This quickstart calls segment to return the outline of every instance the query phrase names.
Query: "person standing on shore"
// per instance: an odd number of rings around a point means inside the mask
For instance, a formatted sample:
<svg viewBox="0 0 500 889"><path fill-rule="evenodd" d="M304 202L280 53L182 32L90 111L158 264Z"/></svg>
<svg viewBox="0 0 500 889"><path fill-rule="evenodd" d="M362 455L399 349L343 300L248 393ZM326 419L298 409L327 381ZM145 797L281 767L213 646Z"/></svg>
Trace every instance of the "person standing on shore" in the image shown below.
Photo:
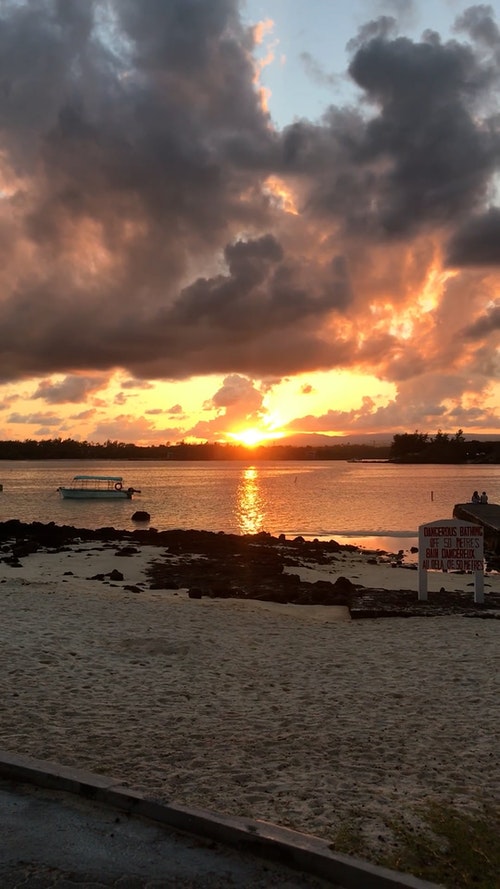
<svg viewBox="0 0 500 889"><path fill-rule="evenodd" d="M488 497L485 491L483 491L480 498L480 502L483 504L487 504L488 502Z"/></svg>

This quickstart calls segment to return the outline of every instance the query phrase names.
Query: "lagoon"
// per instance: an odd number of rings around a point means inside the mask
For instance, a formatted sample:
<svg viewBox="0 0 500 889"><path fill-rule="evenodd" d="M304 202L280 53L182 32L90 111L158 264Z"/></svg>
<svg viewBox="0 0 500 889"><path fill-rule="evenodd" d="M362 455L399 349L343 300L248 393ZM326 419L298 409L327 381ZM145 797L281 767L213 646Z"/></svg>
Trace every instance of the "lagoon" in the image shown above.
<svg viewBox="0 0 500 889"><path fill-rule="evenodd" d="M192 462L130 461L0 461L0 521L15 519L25 522L40 521L85 528L113 527L123 529L139 527L131 518L136 509L147 511L151 517L150 526L159 529L201 529L241 534L266 531L274 535L338 540L372 548L406 548L416 540L418 525L443 518L451 518L455 503L468 502L474 489L487 491L490 502L500 502L500 465L400 465L388 463L350 463L343 461L243 461ZM124 484L142 490L132 501L63 501L57 491L58 486L66 483L77 473L124 475Z"/></svg>

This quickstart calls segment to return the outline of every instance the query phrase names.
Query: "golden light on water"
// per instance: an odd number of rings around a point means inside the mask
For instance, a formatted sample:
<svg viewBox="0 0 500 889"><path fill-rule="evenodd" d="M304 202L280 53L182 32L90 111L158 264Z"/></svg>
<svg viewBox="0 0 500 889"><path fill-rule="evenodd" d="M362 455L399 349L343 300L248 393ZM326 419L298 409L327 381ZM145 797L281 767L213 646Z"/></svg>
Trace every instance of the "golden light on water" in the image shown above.
<svg viewBox="0 0 500 889"><path fill-rule="evenodd" d="M249 467L244 470L237 492L237 516L241 534L253 534L257 533L263 529L265 517L264 503L260 491L258 471L255 467Z"/></svg>

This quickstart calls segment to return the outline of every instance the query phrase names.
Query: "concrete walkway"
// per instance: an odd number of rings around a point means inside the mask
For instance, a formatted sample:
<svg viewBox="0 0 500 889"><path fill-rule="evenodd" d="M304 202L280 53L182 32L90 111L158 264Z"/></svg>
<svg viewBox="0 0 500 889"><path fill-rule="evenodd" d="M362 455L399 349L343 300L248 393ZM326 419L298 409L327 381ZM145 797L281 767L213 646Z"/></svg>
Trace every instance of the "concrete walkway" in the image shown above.
<svg viewBox="0 0 500 889"><path fill-rule="evenodd" d="M452 516L466 521L479 524L484 528L485 546L488 546L493 552L497 551L500 544L500 505L495 503L479 504L470 502L462 504L455 504Z"/></svg>
<svg viewBox="0 0 500 889"><path fill-rule="evenodd" d="M266 889L271 886L292 889L333 889L431 889L432 884L332 852L325 841L263 822L223 816L202 810L156 803L119 785L110 778L18 756L0 750L0 886L4 889L100 889L105 886L120 889L210 889Z"/></svg>

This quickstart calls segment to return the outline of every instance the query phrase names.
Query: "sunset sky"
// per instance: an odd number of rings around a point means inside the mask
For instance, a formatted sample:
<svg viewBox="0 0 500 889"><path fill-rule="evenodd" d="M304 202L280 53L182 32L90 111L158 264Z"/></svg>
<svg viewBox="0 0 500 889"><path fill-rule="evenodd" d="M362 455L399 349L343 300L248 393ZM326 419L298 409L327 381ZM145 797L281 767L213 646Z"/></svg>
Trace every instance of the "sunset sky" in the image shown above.
<svg viewBox="0 0 500 889"><path fill-rule="evenodd" d="M464 430L466 436L500 433L500 18L500 7L449 0L246 0L3 0L0 13L0 439L59 438L151 444L184 441L274 440L293 435L349 436Z"/></svg>

